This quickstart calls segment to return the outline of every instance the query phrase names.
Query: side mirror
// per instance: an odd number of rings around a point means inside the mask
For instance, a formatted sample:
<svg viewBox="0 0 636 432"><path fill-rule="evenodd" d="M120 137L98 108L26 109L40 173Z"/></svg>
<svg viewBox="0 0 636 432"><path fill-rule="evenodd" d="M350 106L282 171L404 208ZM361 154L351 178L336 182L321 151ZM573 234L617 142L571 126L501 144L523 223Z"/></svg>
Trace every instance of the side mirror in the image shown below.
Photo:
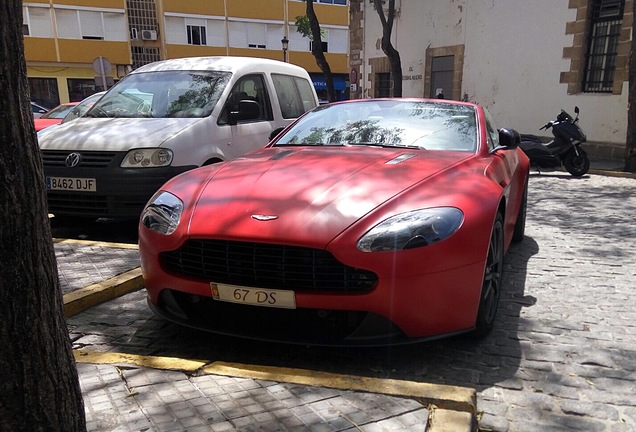
<svg viewBox="0 0 636 432"><path fill-rule="evenodd" d="M258 102L250 100L241 100L238 104L238 110L229 112L229 116L228 123L231 125L235 125L239 121L259 119L260 115L260 107Z"/></svg>
<svg viewBox="0 0 636 432"><path fill-rule="evenodd" d="M505 147L509 149L513 149L518 147L521 141L521 138L519 132L513 129L505 128L499 129L499 135L500 147Z"/></svg>

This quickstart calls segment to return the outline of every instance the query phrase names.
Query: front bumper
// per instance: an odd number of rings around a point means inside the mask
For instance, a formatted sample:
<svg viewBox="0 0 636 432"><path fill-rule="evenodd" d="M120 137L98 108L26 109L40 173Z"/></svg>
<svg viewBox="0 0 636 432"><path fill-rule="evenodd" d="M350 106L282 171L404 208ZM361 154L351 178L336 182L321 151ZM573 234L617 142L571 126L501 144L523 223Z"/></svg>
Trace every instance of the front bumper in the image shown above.
<svg viewBox="0 0 636 432"><path fill-rule="evenodd" d="M150 307L158 315L182 325L221 334L268 341L333 346L372 346L407 343L469 331L474 327L483 277L483 262L442 272L418 275L396 276L392 278L382 278L371 292L358 294L295 291L297 309L279 309L224 302L212 299L210 283L172 275L163 270L158 261L142 255L142 267Z"/></svg>
<svg viewBox="0 0 636 432"><path fill-rule="evenodd" d="M77 166L72 168L65 166L64 161L71 151L42 151L45 177L58 177L78 179L94 179L96 186L96 192L89 192L54 190L47 190L48 208L50 213L57 215L89 217L138 218L149 198L169 179L196 166L190 166L126 169L119 167L127 152L80 152L83 161Z"/></svg>

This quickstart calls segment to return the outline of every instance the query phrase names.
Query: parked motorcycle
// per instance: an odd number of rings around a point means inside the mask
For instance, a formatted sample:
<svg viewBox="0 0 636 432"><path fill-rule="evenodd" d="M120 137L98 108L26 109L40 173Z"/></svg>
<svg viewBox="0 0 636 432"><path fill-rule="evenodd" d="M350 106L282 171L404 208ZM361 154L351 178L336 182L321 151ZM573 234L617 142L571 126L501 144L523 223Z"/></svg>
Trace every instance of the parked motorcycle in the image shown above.
<svg viewBox="0 0 636 432"><path fill-rule="evenodd" d="M575 109L576 119L563 110L557 115L556 119L545 124L540 130L552 129L553 140L546 143L542 142L537 136L529 134L521 134L521 141L520 146L530 159L531 165L547 168L563 166L572 176L579 177L587 173L590 167L590 163L586 152L581 148L581 144L586 142L586 135L578 124L580 109L576 105Z"/></svg>

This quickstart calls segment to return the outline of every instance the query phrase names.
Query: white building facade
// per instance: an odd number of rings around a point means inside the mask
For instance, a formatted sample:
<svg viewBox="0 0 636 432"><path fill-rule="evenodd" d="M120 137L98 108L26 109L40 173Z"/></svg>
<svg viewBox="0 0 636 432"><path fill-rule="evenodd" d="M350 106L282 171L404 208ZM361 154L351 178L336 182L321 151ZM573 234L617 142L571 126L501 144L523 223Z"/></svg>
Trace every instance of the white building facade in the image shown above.
<svg viewBox="0 0 636 432"><path fill-rule="evenodd" d="M499 127L511 127L523 132L546 136L539 128L563 109L573 114L575 105L581 109L580 124L588 136L587 150L597 157L624 158L627 124L628 86L627 68L631 42L632 0L396 0L396 17L392 34L392 45L401 53L403 97L436 97L441 91L445 98L476 102L488 108ZM382 24L370 0L351 0L350 31L351 98L391 96L392 85L388 60L381 49Z"/></svg>

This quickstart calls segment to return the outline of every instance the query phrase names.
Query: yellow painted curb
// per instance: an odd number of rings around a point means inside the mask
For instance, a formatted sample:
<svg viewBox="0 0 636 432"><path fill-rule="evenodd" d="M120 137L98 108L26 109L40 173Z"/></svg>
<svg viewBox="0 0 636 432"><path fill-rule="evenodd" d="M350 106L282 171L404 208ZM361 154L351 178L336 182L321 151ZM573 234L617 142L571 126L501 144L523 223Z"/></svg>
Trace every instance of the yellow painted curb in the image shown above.
<svg viewBox="0 0 636 432"><path fill-rule="evenodd" d="M133 364L138 366L164 370L181 371L185 373L218 375L278 382L381 394L412 399L417 401L430 410L429 426L427 432L472 432L476 426L476 393L474 389L452 386L387 379L372 378L298 369L219 362L209 363L202 360L192 360L170 357L152 356L107 352L94 352L86 350L74 350L74 356L77 363L108 364Z"/></svg>
<svg viewBox="0 0 636 432"><path fill-rule="evenodd" d="M188 372L192 373L202 368L207 363L203 361L191 360L170 357L152 356L148 356L118 353L100 352L94 352L83 350L74 350L74 355L76 362L81 363L106 364L133 364L144 367L165 370L174 370Z"/></svg>
<svg viewBox="0 0 636 432"><path fill-rule="evenodd" d="M78 244L98 246L127 249L138 249L138 245L130 243L117 243L98 241L87 240L73 239L67 239L53 238L53 243L65 243Z"/></svg>
<svg viewBox="0 0 636 432"><path fill-rule="evenodd" d="M470 413L464 412L439 409L436 407L429 407L430 412L428 428L425 430L428 432L471 432L476 429L476 420Z"/></svg>
<svg viewBox="0 0 636 432"><path fill-rule="evenodd" d="M215 362L203 368L203 373L220 375L245 377L269 381L283 382L348 390L362 391L397 396L407 397L416 400L424 405L434 405L440 408L466 412L472 415L476 413L476 393L474 389L452 386L388 379L371 378L367 377L337 374L299 369L240 364L220 362Z"/></svg>
<svg viewBox="0 0 636 432"><path fill-rule="evenodd" d="M597 169L589 169L588 174L602 175L611 177L615 177L628 178L636 179L636 173L633 173L622 171L603 170Z"/></svg>
<svg viewBox="0 0 636 432"><path fill-rule="evenodd" d="M63 295L64 309L65 316L68 317L75 315L91 307L96 305L138 290L144 287L144 284L141 273L141 269L139 267L104 281Z"/></svg>

